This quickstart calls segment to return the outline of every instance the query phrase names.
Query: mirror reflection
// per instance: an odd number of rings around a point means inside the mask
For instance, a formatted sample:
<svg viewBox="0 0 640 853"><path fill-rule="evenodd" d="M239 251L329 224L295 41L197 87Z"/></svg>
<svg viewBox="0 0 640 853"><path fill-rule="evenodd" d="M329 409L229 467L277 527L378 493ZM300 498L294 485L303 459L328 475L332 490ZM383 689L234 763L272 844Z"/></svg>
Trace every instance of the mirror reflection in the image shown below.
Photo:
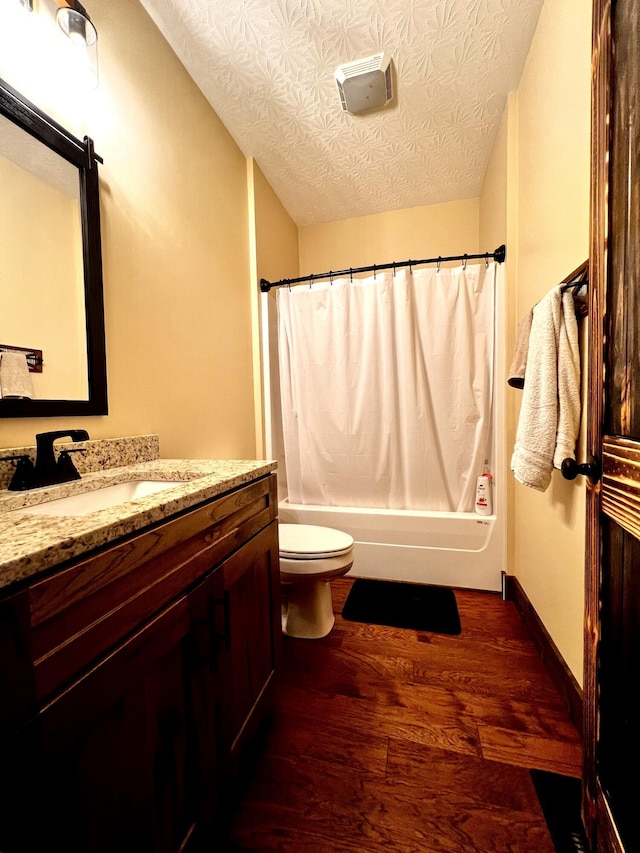
<svg viewBox="0 0 640 853"><path fill-rule="evenodd" d="M102 415L108 413L98 167L102 161L89 137L78 139L0 79L0 289L0 351L6 350L0 362L0 417L55 417L73 415Z"/></svg>
<svg viewBox="0 0 640 853"><path fill-rule="evenodd" d="M0 344L42 350L44 366L41 373L32 373L33 399L89 400L88 378L80 185L78 168L6 118L0 115L0 296Z"/></svg>

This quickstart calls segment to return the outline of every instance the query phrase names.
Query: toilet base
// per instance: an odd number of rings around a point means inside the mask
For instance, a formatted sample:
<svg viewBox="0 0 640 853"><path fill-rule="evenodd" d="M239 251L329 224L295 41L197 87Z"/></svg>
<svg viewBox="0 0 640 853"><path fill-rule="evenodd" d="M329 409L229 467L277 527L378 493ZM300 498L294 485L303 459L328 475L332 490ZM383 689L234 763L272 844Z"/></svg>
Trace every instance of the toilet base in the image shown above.
<svg viewBox="0 0 640 853"><path fill-rule="evenodd" d="M335 622L332 603L331 591L329 582L324 580L306 580L302 583L282 584L282 629L284 634L291 637L309 639L319 639L329 634Z"/></svg>

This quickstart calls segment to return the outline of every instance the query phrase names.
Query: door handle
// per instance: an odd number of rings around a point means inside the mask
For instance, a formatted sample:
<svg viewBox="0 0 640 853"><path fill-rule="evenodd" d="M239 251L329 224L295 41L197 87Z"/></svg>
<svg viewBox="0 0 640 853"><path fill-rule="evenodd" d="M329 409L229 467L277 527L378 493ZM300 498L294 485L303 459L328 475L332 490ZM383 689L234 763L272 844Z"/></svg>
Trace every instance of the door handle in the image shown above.
<svg viewBox="0 0 640 853"><path fill-rule="evenodd" d="M583 463L579 463L574 459L570 458L566 458L562 461L561 468L561 472L563 477L568 480L572 480L576 478L578 474L587 476L590 482L594 484L600 480L601 474L601 462L592 456L589 456L587 462Z"/></svg>

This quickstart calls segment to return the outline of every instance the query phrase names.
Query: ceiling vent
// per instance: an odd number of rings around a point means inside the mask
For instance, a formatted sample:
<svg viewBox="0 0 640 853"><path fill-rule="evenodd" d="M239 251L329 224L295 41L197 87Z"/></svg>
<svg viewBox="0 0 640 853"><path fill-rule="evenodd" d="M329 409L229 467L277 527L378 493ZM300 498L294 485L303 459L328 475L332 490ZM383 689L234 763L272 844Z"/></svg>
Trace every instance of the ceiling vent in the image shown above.
<svg viewBox="0 0 640 853"><path fill-rule="evenodd" d="M383 108L393 98L391 68L391 59L380 53L369 57L339 66L334 73L341 99L343 110L353 114L357 114Z"/></svg>

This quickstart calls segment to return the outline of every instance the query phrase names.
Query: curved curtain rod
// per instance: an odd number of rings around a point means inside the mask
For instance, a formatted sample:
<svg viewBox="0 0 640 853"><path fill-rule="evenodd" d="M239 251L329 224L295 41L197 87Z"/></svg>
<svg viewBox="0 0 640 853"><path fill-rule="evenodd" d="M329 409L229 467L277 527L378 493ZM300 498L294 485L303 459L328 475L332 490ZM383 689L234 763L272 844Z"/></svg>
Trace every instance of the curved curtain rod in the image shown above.
<svg viewBox="0 0 640 853"><path fill-rule="evenodd" d="M469 260L483 259L487 262L492 259L499 263L504 263L506 256L506 246L503 244L491 252L476 254L468 254L417 260L410 260L379 265L374 265L337 271L331 271L320 274L315 274L289 279L283 279L272 283L264 278L260 279L260 289L263 293L267 293L273 288L326 278L331 279L335 276L352 276L356 273L393 269L400 267L421 265L433 263L440 264L444 262L459 261L465 262Z"/></svg>

